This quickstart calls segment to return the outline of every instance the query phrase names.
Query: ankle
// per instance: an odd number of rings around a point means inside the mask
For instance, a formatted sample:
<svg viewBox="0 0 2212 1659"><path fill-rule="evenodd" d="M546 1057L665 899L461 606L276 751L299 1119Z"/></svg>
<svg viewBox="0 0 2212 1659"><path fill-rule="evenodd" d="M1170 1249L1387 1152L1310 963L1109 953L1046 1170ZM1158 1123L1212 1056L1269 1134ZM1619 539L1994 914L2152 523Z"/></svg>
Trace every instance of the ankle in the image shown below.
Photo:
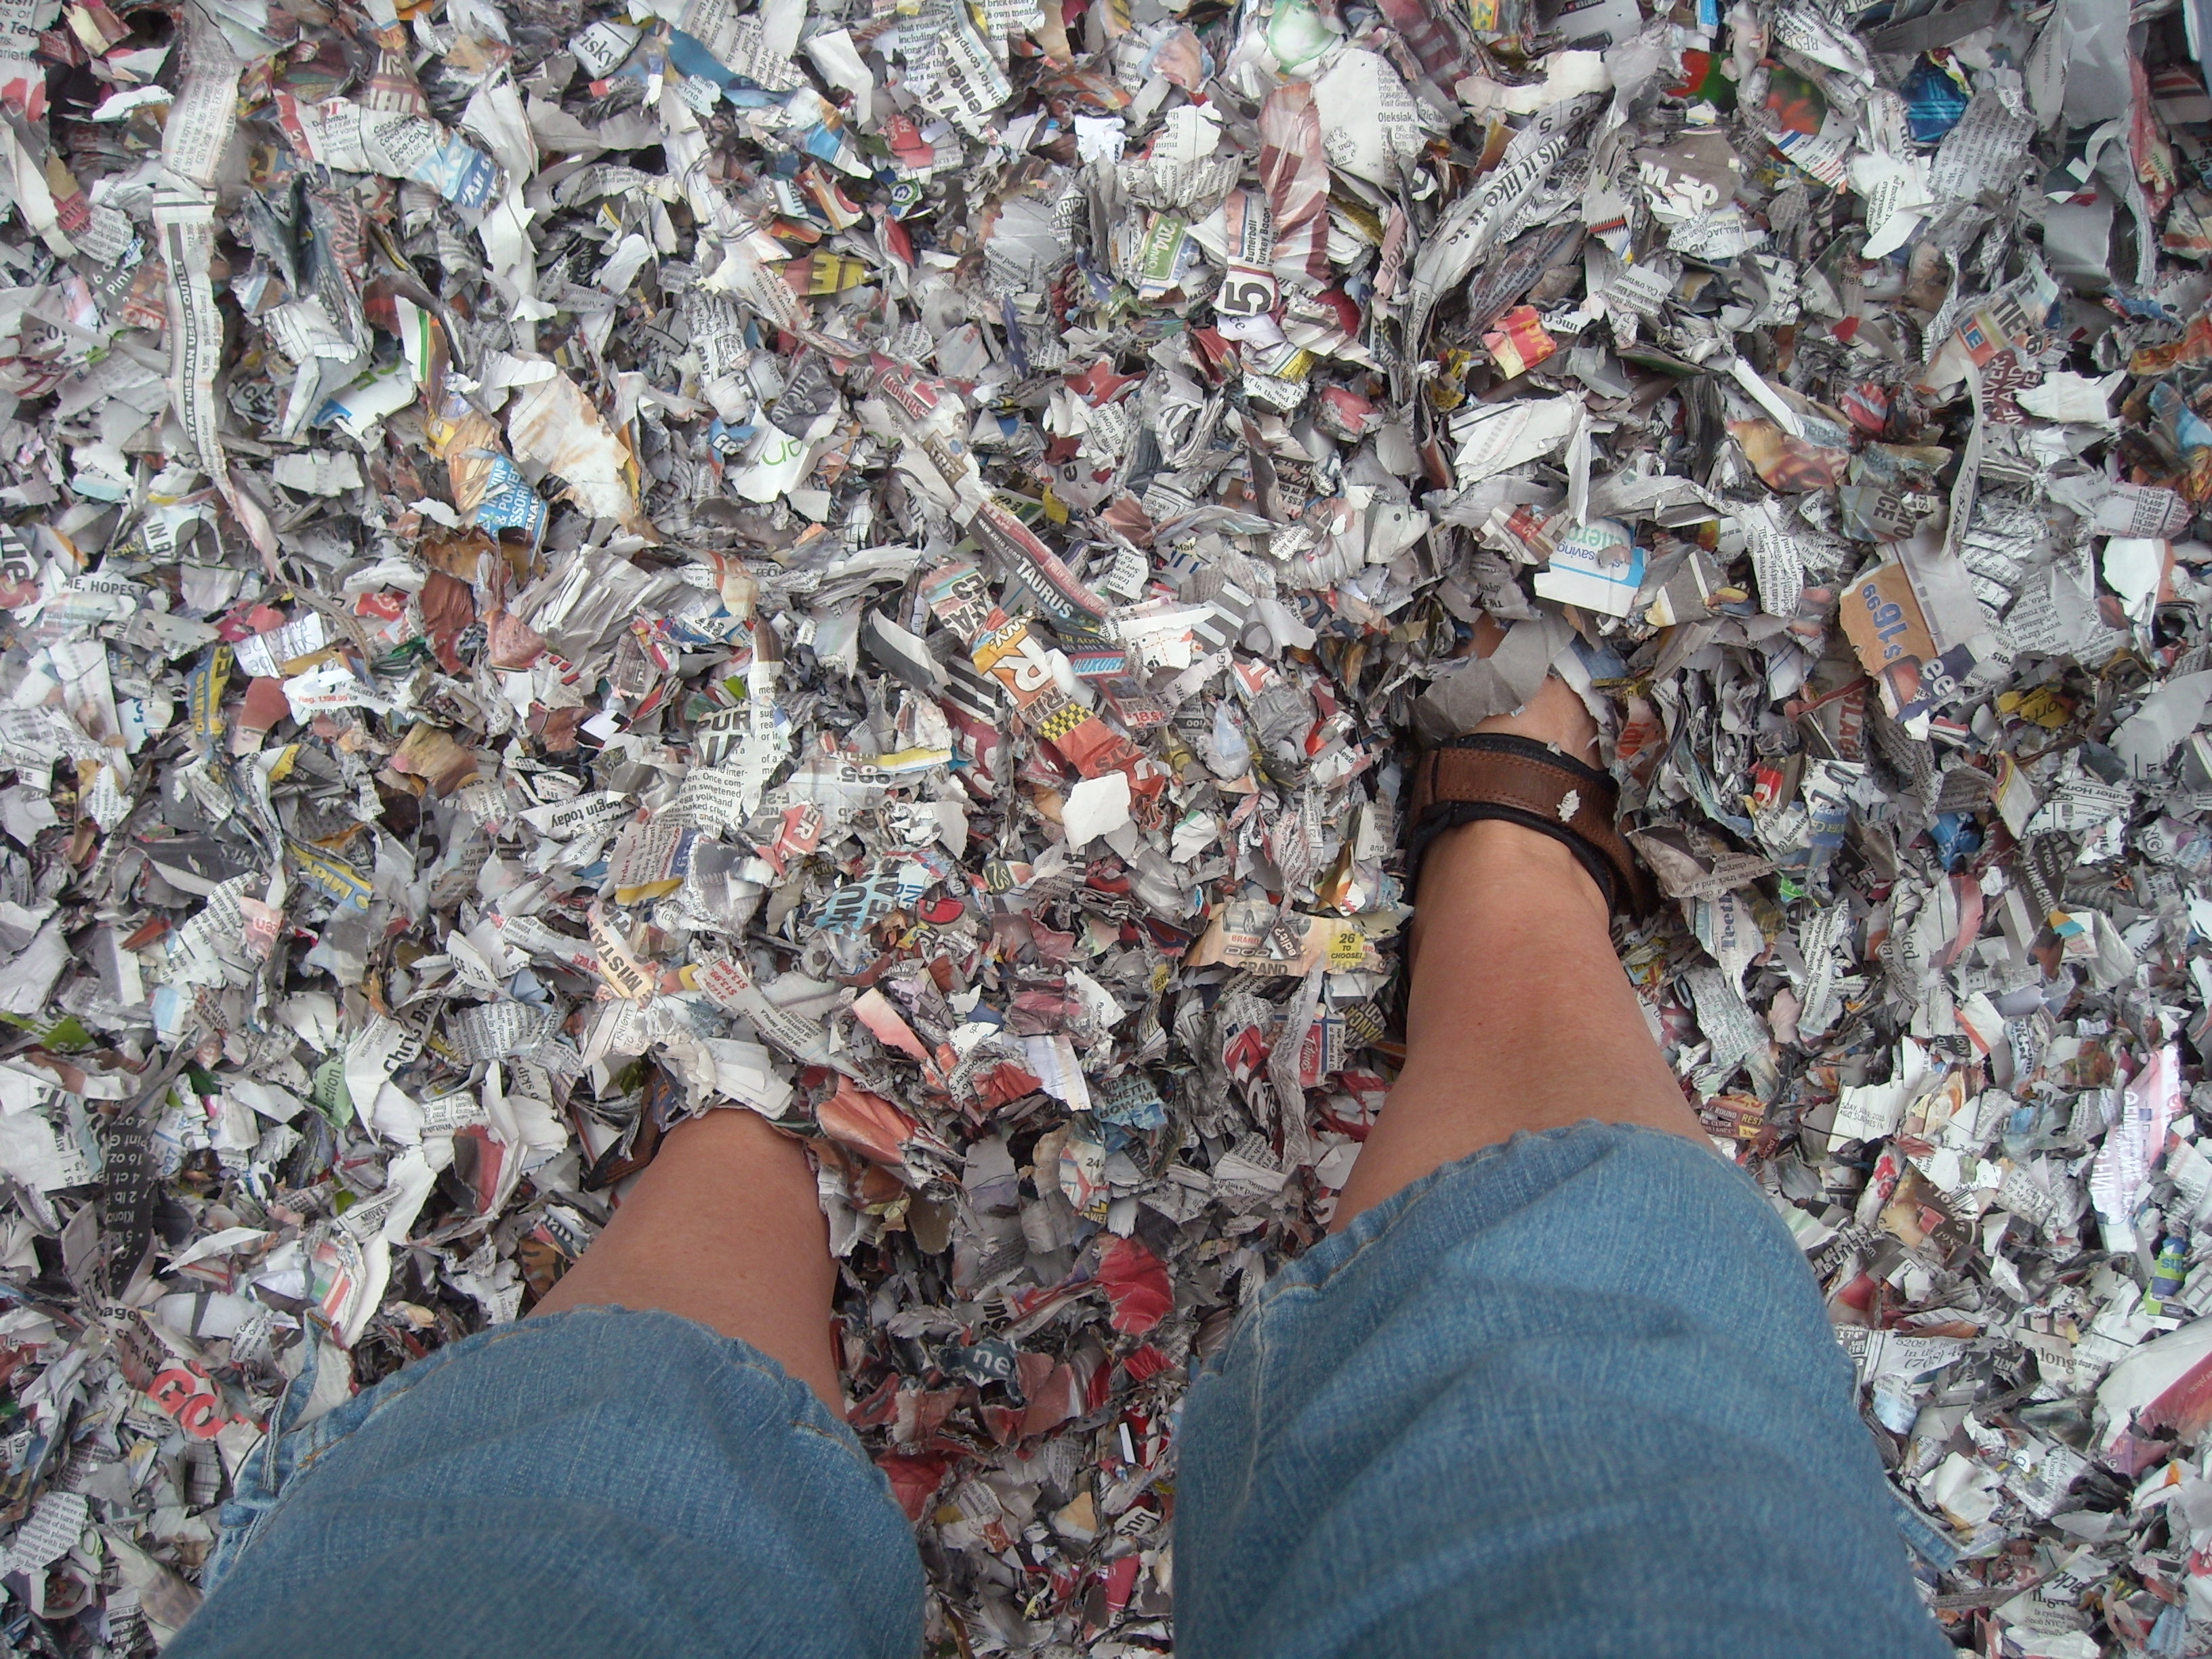
<svg viewBox="0 0 2212 1659"><path fill-rule="evenodd" d="M1586 909L1609 932L1610 915L1603 890L1574 852L1553 836L1503 820L1482 820L1443 831L1430 844L1422 864L1416 921L1443 921L1471 906L1493 916L1501 905L1553 915L1574 915Z"/></svg>

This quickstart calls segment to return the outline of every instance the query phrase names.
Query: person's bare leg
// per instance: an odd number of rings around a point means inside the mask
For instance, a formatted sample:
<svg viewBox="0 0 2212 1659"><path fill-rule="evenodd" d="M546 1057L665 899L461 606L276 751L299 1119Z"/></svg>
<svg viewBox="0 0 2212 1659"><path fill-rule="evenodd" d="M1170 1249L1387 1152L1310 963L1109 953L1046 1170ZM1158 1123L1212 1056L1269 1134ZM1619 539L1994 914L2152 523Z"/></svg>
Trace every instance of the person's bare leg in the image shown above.
<svg viewBox="0 0 2212 1659"><path fill-rule="evenodd" d="M804 1149L748 1109L720 1109L673 1128L590 1249L532 1310L544 1313L592 1304L668 1310L750 1343L813 1389L836 1413L844 1410L830 1329L836 1274L812 1170Z"/></svg>
<svg viewBox="0 0 2212 1659"><path fill-rule="evenodd" d="M1541 1130L1589 1119L1638 1124L1703 1139L1705 1133L1651 1036L1638 1001L1613 950L1604 897L1594 879L1561 842L1505 822L1479 822L1441 835L1426 853L1418 893L1405 1066L1358 1156L1332 1220L1334 1229L1440 1166L1523 1130ZM1524 710L1478 726L1550 742L1577 758L1593 762L1595 726L1568 686L1553 678Z"/></svg>

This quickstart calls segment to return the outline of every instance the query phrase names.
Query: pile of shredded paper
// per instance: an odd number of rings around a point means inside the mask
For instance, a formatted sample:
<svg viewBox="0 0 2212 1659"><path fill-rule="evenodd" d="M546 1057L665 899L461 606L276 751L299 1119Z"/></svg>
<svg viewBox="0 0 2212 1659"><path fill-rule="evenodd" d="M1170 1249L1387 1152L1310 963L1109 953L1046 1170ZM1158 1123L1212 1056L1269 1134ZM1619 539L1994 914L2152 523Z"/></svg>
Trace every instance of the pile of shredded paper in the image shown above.
<svg viewBox="0 0 2212 1659"><path fill-rule="evenodd" d="M1269 1271L1317 1239L1395 1068L1401 778L1415 744L1519 705L1556 672L1600 714L1630 830L1668 902L1619 943L1654 1030L1713 1136L1795 1229L1827 1297L1925 1596L1960 1646L1994 1659L2212 1653L2212 104L2207 0L0 0L0 1653L144 1655L191 1617L222 1504L249 1449L444 1343L526 1312L585 1249L672 1124L705 1109L754 1109L811 1142L836 1253L850 1417L919 1528L935 1653L1124 1656L1170 1649L1177 1404Z"/></svg>

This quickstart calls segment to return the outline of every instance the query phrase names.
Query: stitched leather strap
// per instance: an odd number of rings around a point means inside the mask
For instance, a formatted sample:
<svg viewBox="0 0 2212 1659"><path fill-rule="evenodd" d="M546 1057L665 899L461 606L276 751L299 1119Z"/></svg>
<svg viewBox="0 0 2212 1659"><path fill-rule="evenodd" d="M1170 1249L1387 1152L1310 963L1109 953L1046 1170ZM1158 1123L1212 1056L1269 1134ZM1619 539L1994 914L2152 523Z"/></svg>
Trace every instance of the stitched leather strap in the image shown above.
<svg viewBox="0 0 2212 1659"><path fill-rule="evenodd" d="M1415 762L1406 820L1409 833L1409 872L1416 882L1419 858L1437 833L1458 824L1489 818L1512 822L1558 839L1577 854L1605 893L1611 908L1640 917L1650 911L1657 898L1652 884L1614 824L1618 793L1611 777L1539 742L1504 733L1473 733L1425 753Z"/></svg>

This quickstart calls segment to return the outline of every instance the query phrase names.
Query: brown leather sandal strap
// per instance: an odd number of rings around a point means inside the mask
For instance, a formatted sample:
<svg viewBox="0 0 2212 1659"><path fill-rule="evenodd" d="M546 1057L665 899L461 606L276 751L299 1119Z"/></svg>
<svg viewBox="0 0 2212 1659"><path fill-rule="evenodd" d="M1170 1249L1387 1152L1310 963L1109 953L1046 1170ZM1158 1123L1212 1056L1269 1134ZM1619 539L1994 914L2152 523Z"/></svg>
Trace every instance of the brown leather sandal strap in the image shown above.
<svg viewBox="0 0 2212 1659"><path fill-rule="evenodd" d="M1422 754L1415 763L1406 819L1411 847L1417 854L1431 836L1423 835L1424 824L1471 822L1483 817L1503 818L1553 836L1576 852L1599 882L1613 908L1642 917L1657 901L1654 885L1615 826L1618 791L1610 776L1534 740L1503 733L1474 733Z"/></svg>

